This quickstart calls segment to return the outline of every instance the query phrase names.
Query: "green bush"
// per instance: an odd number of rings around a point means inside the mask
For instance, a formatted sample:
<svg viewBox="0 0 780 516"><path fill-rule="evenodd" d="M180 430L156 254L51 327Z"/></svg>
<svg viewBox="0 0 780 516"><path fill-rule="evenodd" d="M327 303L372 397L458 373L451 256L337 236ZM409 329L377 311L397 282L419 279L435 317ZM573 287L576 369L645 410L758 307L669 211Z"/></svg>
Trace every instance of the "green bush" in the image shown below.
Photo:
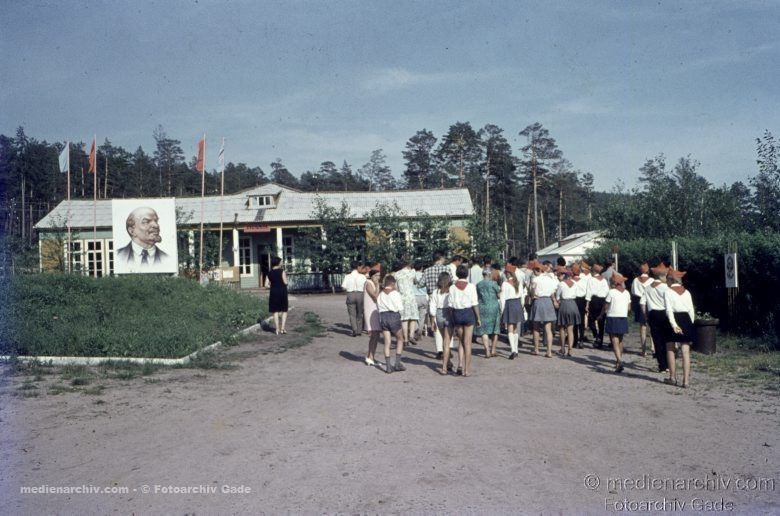
<svg viewBox="0 0 780 516"><path fill-rule="evenodd" d="M780 288L780 233L739 234L676 239L678 250L678 267L687 272L683 282L691 292L697 312L707 312L719 318L725 328L746 333L763 339L776 349L780 348L780 298L776 294ZM628 241L612 240L590 251L585 259L602 262L611 255L613 246L619 246L619 267L621 272L632 278L638 274L639 265L646 261L653 266L662 260L667 264L671 263L671 240L646 239ZM738 251L739 291L736 299L737 311L734 318L729 318L727 291L725 284L724 256L731 242L736 242Z"/></svg>
<svg viewBox="0 0 780 516"><path fill-rule="evenodd" d="M9 355L152 357L181 357L217 341L227 341L237 330L251 325L266 314L265 303L246 294L234 292L217 285L202 287L195 282L179 278L155 276L131 276L99 278L62 274L34 274L14 277L4 284L0 314L0 354Z"/></svg>

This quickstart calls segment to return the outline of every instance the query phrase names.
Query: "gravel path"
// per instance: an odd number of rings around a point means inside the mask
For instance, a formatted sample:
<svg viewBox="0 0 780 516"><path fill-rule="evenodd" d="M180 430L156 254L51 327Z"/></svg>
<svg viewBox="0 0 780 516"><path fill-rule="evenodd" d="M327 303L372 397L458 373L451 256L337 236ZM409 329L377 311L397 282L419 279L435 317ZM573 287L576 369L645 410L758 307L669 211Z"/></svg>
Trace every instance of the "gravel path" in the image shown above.
<svg viewBox="0 0 780 516"><path fill-rule="evenodd" d="M778 513L780 509L780 399L738 391L695 376L688 391L661 384L650 359L629 353L624 375L611 374L612 353L583 349L571 360L530 356L527 338L517 360L483 359L481 346L475 346L474 377L441 377L434 372L433 341L428 337L406 355L408 371L389 375L362 364L367 338L349 338L343 296L301 296L292 302L291 327L307 310L319 314L329 331L305 347L272 353L279 338L269 333L229 351L241 364L234 370L172 370L156 374L150 380L111 381L97 405L95 396L73 393L26 398L13 395L22 379L3 375L0 406L0 514L186 513L371 512L577 513L636 512L643 509L695 513L712 503L737 513ZM22 488L52 489L65 486L116 489L127 493L22 494ZM629 336L626 348L637 350L636 340Z"/></svg>

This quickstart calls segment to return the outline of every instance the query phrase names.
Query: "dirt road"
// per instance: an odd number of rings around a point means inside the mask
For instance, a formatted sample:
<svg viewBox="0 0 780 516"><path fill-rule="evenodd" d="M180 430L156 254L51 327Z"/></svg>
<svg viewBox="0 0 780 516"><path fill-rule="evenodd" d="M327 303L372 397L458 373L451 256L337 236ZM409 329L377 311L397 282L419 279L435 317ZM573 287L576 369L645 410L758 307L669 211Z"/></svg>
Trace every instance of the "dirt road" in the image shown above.
<svg viewBox="0 0 780 516"><path fill-rule="evenodd" d="M387 375L362 363L367 338L349 338L343 296L310 296L294 300L293 320L307 310L319 314L328 329L327 335L284 353L266 353L279 337L269 334L230 350L240 366L232 370L171 370L144 380L113 381L99 398L76 393L24 398L16 395L19 378L4 376L0 401L0 512L7 514L177 513L350 512L598 513L646 509L696 514L708 504L721 504L737 513L777 513L780 509L780 399L737 391L694 374L692 389L684 390L661 384L650 359L629 354L624 375L611 374L612 353L584 349L572 359L532 357L526 339L518 360L483 359L481 346L476 347L473 378L441 377L434 372L433 341L429 337L407 354L407 372ZM81 487L82 492L105 488L117 492L53 494L29 492ZM636 350L635 340L629 336L627 349Z"/></svg>

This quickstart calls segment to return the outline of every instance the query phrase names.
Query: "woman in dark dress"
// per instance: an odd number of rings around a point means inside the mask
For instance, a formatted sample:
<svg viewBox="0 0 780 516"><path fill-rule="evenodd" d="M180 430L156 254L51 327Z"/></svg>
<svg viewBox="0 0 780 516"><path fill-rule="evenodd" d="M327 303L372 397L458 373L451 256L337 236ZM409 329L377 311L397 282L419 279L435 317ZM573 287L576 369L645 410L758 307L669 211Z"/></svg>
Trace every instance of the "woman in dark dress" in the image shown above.
<svg viewBox="0 0 780 516"><path fill-rule="evenodd" d="M288 282L286 273L281 266L281 258L275 257L271 260L272 269L268 274L268 280L270 285L269 310L273 315L276 334L286 334L286 323L288 307L288 295L287 284Z"/></svg>

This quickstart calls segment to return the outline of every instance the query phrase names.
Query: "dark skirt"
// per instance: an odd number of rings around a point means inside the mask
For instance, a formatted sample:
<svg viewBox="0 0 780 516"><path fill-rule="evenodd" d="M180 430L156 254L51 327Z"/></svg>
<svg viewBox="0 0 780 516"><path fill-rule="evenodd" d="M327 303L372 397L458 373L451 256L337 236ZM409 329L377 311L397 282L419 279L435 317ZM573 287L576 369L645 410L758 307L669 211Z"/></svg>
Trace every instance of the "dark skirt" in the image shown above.
<svg viewBox="0 0 780 516"><path fill-rule="evenodd" d="M454 326L472 326L476 324L476 317L473 308L469 308L459 309L453 309L453 313L452 317Z"/></svg>
<svg viewBox="0 0 780 516"><path fill-rule="evenodd" d="M394 334L401 330L401 317L399 312L380 312L379 316L380 318L380 326L382 331L388 331Z"/></svg>
<svg viewBox="0 0 780 516"><path fill-rule="evenodd" d="M566 326L579 325L581 321L579 310L575 299L563 299L560 304L557 322L559 326Z"/></svg>
<svg viewBox="0 0 780 516"><path fill-rule="evenodd" d="M593 321L599 318L603 309L605 302L605 298L596 296L593 296L589 303L589 320Z"/></svg>
<svg viewBox="0 0 780 516"><path fill-rule="evenodd" d="M695 328L690 316L687 312L675 312L674 317L677 324L682 330L682 334L676 334L670 324L668 324L666 342L672 342L691 343L695 341Z"/></svg>
<svg viewBox="0 0 780 516"><path fill-rule="evenodd" d="M523 323L523 308L521 299L517 298L518 299L510 299L505 302L504 310L502 314L502 323L506 325L512 324L510 325L518 326Z"/></svg>
<svg viewBox="0 0 780 516"><path fill-rule="evenodd" d="M610 317L606 317L605 332L611 335L624 335L628 333L628 317Z"/></svg>
<svg viewBox="0 0 780 516"><path fill-rule="evenodd" d="M543 323L550 322L555 322L557 318L556 312L551 297L543 297L534 299L531 309L530 318L531 322L539 322Z"/></svg>
<svg viewBox="0 0 780 516"><path fill-rule="evenodd" d="M645 316L640 303L640 298L636 296L632 296L632 308L634 315L634 321L640 324L647 324Z"/></svg>
<svg viewBox="0 0 780 516"><path fill-rule="evenodd" d="M647 319L652 339L657 349L661 349L666 341L666 337L671 330L665 310L649 310Z"/></svg>
<svg viewBox="0 0 780 516"><path fill-rule="evenodd" d="M269 296L269 313L288 312L288 296L287 287L283 285L281 288L277 287L277 288L272 287Z"/></svg>
<svg viewBox="0 0 780 516"><path fill-rule="evenodd" d="M449 309L445 310L440 308L436 312L436 323L438 327L443 328L447 327L449 329L452 325L451 316L451 312Z"/></svg>

